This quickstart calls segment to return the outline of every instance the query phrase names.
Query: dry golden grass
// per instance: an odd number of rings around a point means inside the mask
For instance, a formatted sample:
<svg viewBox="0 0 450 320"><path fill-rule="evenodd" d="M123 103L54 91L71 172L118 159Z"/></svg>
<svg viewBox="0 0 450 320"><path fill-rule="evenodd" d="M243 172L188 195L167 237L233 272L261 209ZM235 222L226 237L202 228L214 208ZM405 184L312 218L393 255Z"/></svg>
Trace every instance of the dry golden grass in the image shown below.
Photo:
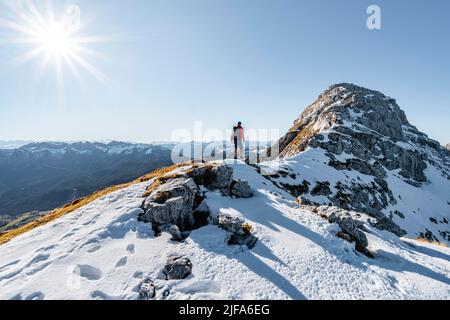
<svg viewBox="0 0 450 320"><path fill-rule="evenodd" d="M42 226L76 210L108 194L128 187L132 185L152 180L152 179L161 177L180 167L189 165L185 163L183 164L178 164L156 170L133 181L126 183L109 187L100 191L98 191L89 196L74 201L60 208L57 208L47 215L39 219L16 229L4 233L0 233L0 245L4 244L10 241L10 240L38 227Z"/></svg>
<svg viewBox="0 0 450 320"><path fill-rule="evenodd" d="M288 153L288 154L294 151L299 152L304 151L307 146L308 143L314 135L316 135L318 131L314 129L312 125L309 125L302 128L301 129L293 140L280 152L283 154ZM300 129L295 126L290 130L298 130Z"/></svg>
<svg viewBox="0 0 450 320"><path fill-rule="evenodd" d="M185 163L166 168L161 169L156 171L151 174L151 179L155 178L155 181L148 187L142 197L147 197L160 186L169 180L179 178L188 177L192 177L192 173L195 168L204 167L212 169L213 165L200 163ZM171 173L176 169L185 166L189 166L192 167L181 172Z"/></svg>
<svg viewBox="0 0 450 320"><path fill-rule="evenodd" d="M429 244L433 245L447 248L448 246L447 244L435 241L432 241L425 238L416 238L418 239L414 239L418 242L425 243L425 244Z"/></svg>
<svg viewBox="0 0 450 320"><path fill-rule="evenodd" d="M159 169L144 177L148 180L155 179L155 181L148 187L143 195L143 197L147 197L148 196L163 183L170 179L175 178L181 177L182 173L177 173L171 174L171 172L181 167L189 165L185 163L181 164L180 164L169 167Z"/></svg>
<svg viewBox="0 0 450 320"><path fill-rule="evenodd" d="M247 234L249 234L253 231L253 227L252 225L248 223L244 223L242 226L243 231Z"/></svg>

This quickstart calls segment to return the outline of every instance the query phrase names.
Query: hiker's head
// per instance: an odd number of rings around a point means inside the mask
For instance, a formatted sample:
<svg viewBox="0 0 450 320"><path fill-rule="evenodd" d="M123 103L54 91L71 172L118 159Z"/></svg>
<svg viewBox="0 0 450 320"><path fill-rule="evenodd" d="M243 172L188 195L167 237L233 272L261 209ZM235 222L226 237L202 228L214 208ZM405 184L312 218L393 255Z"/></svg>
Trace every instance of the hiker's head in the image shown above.
<svg viewBox="0 0 450 320"><path fill-rule="evenodd" d="M239 128L242 124L242 122L238 122L238 123Z"/></svg>

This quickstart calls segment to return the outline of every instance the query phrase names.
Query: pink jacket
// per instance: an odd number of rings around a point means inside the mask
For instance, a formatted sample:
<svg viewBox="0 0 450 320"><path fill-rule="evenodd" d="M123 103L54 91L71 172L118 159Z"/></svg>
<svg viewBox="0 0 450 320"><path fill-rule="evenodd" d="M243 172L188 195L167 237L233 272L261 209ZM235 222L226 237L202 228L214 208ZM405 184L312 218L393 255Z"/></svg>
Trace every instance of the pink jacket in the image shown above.
<svg viewBox="0 0 450 320"><path fill-rule="evenodd" d="M234 138L237 138L238 141L245 141L244 129L245 128L242 127L238 128L238 130L234 130L233 134L232 135L232 141L234 141Z"/></svg>

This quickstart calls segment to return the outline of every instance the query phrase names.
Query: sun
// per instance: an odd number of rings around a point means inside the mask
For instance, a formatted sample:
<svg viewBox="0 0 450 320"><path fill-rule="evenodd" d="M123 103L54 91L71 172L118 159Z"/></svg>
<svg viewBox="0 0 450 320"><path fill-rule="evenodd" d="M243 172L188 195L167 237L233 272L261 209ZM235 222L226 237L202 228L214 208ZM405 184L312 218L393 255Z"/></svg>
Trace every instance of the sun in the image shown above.
<svg viewBox="0 0 450 320"><path fill-rule="evenodd" d="M38 69L40 73L44 72L53 61L58 79L62 81L65 71L68 70L80 80L82 70L104 83L111 81L94 65L94 61L100 57L99 53L88 47L97 43L107 41L108 37L98 37L84 35L86 26L81 23L80 10L77 6L65 7L59 15L53 8L51 0L47 1L45 6L39 7L32 1L14 0L16 1L5 1L0 7L0 44L7 45L24 46L24 52L11 58L9 65L17 66L36 59L40 60Z"/></svg>
<svg viewBox="0 0 450 320"><path fill-rule="evenodd" d="M58 23L54 23L39 31L37 36L37 40L47 53L53 55L60 56L67 55L73 48L72 38L64 26Z"/></svg>

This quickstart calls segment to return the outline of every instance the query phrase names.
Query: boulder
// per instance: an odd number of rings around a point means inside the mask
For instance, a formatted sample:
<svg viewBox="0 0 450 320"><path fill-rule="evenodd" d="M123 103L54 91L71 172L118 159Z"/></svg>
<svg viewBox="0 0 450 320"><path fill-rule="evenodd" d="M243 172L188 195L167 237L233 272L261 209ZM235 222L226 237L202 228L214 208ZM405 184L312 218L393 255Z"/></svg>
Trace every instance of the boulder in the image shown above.
<svg viewBox="0 0 450 320"><path fill-rule="evenodd" d="M341 227L342 231L351 236L354 241L362 248L367 248L369 244L365 233L361 231L361 229L365 230L363 222L356 220L349 214L342 211L337 211L330 215L329 218L330 223L337 223Z"/></svg>
<svg viewBox="0 0 450 320"><path fill-rule="evenodd" d="M257 241L257 237L252 234L250 229L245 227L244 220L238 217L233 216L229 214L220 213L218 219L218 223L219 227L225 230L229 233L228 238L228 245L246 245L250 250L254 247Z"/></svg>
<svg viewBox="0 0 450 320"><path fill-rule="evenodd" d="M156 294L156 289L153 282L150 278L146 278L141 284L140 286L139 293L139 299L142 300L148 300L154 298Z"/></svg>
<svg viewBox="0 0 450 320"><path fill-rule="evenodd" d="M216 166L206 166L198 167L193 169L191 175L197 185L202 185L211 190L217 190L228 189L232 181L233 172L232 168L226 165L220 165Z"/></svg>
<svg viewBox="0 0 450 320"><path fill-rule="evenodd" d="M200 195L198 187L192 179L188 178L179 178L170 180L153 191L145 201L143 207L145 212L140 216L140 220L146 222L151 223L155 226L162 226L167 224L171 225L175 225L182 231L192 230L195 223L193 212L198 203Z"/></svg>
<svg viewBox="0 0 450 320"><path fill-rule="evenodd" d="M302 206L307 206L311 205L311 201L307 198L303 196L299 196L301 197L298 197L296 201L297 203L298 204Z"/></svg>
<svg viewBox="0 0 450 320"><path fill-rule="evenodd" d="M192 269L193 265L189 259L185 257L170 257L167 262L163 270L164 275L166 276L166 280L181 280L186 278L192 273Z"/></svg>
<svg viewBox="0 0 450 320"><path fill-rule="evenodd" d="M220 165L222 166L218 166L213 169L214 174L214 178L212 182L210 187L213 189L221 189L228 188L232 182L233 170L231 167L224 165Z"/></svg>
<svg viewBox="0 0 450 320"><path fill-rule="evenodd" d="M241 245L239 246L246 245L249 249L253 249L257 241L257 237L250 233L248 234L242 234L244 235L238 234L231 234L228 239L228 245Z"/></svg>
<svg viewBox="0 0 450 320"><path fill-rule="evenodd" d="M236 234L242 235L246 233L244 231L243 228L244 220L238 217L229 214L221 213L220 212L218 219L218 223L219 227L231 233Z"/></svg>
<svg viewBox="0 0 450 320"><path fill-rule="evenodd" d="M233 180L230 187L230 193L231 195L236 197L237 198L250 198L254 195L250 187L248 182L243 180Z"/></svg>
<svg viewBox="0 0 450 320"><path fill-rule="evenodd" d="M394 221L386 217L379 217L377 218L372 218L368 220L369 224L374 227L380 230L386 230L393 233L398 236L401 237L406 236L407 232L399 227ZM403 215L402 213L398 212L399 215Z"/></svg>
<svg viewBox="0 0 450 320"><path fill-rule="evenodd" d="M177 225L165 225L162 231L166 231L167 232L172 236L171 240L180 242L186 239L190 234L190 232L188 231L181 232L178 227Z"/></svg>

